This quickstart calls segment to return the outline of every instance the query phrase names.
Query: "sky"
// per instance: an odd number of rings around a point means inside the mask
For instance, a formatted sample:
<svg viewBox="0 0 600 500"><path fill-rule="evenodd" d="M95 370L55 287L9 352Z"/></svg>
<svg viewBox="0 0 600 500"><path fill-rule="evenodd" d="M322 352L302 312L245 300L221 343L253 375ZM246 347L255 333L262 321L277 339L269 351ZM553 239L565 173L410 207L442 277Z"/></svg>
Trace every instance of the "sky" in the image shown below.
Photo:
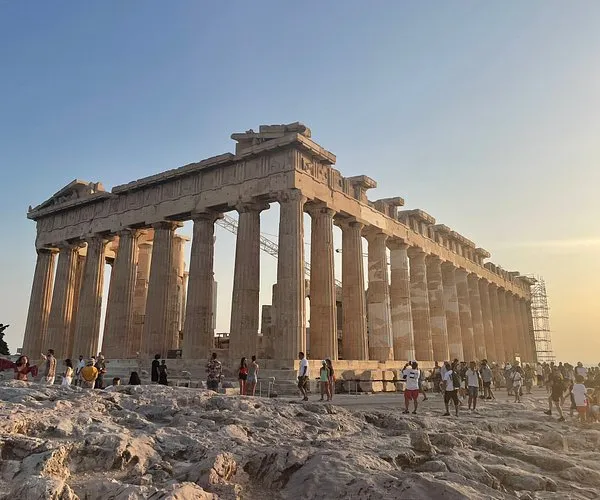
<svg viewBox="0 0 600 500"><path fill-rule="evenodd" d="M408 208L420 208L492 253L490 260L506 269L543 276L548 289L553 347L559 360L600 362L600 233L596 219L600 212L600 64L600 1L419 2L332 0L293 2L271 1L105 1L101 2L0 0L0 222L4 234L0 252L0 322L11 325L5 334L12 351L21 346L35 262L35 224L26 218L27 206L39 204L75 178L102 183L107 188L234 149L230 134L267 124L301 121L311 128L314 140L337 155L337 168L346 176L367 174L380 184L368 194L373 199L402 195ZM215 272L219 285L217 331L228 331L235 237L218 227ZM262 255L261 303L270 303L270 288L275 279L275 259ZM277 234L277 204L261 218L264 233ZM189 224L181 230L190 235Z"/></svg>

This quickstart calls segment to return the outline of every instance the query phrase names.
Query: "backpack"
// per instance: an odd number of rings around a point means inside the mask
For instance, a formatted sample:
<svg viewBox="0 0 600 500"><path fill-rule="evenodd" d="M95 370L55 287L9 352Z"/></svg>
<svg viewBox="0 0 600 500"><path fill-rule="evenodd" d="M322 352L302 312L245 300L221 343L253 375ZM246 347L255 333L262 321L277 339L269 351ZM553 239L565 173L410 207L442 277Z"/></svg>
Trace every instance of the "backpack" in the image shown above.
<svg viewBox="0 0 600 500"><path fill-rule="evenodd" d="M459 388L460 386L460 376L455 372L457 371L452 370L451 378L455 390Z"/></svg>

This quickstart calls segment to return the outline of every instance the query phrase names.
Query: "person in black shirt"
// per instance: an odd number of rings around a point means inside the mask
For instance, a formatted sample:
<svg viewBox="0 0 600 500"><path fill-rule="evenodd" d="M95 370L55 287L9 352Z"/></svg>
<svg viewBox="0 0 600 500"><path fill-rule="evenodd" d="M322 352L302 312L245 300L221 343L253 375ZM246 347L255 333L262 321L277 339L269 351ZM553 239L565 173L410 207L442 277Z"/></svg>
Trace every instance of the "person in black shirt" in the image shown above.
<svg viewBox="0 0 600 500"><path fill-rule="evenodd" d="M151 379L152 383L158 383L159 381L159 371L160 361L159 363L160 358L160 354L156 354L153 361L152 360L151 373Z"/></svg>

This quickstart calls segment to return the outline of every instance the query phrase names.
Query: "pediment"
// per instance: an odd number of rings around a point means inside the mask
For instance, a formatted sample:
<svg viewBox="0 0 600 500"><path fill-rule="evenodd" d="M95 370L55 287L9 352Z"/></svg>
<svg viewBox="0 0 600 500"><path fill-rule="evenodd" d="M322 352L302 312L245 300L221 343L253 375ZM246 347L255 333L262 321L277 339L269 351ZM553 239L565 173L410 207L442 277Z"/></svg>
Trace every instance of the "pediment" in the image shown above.
<svg viewBox="0 0 600 500"><path fill-rule="evenodd" d="M55 207L65 204L69 204L77 200L84 199L105 191L103 185L99 182L95 182L97 183L76 179L58 191L47 200L32 209L31 206L29 211L33 212Z"/></svg>

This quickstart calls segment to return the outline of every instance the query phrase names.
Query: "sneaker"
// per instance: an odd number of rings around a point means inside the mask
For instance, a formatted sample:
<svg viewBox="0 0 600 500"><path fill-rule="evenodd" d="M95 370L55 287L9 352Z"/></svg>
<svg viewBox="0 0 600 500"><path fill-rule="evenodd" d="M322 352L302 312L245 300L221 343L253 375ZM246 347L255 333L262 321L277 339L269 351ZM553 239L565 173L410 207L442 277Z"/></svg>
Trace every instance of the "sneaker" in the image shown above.
<svg viewBox="0 0 600 500"><path fill-rule="evenodd" d="M561 417L557 420L560 422L565 422L565 418L563 417Z"/></svg>
<svg viewBox="0 0 600 500"><path fill-rule="evenodd" d="M412 414L416 414L417 412L415 409L412 413Z"/></svg>
<svg viewBox="0 0 600 500"><path fill-rule="evenodd" d="M450 416L450 414L451 413L447 412L442 415L443 416Z"/></svg>
<svg viewBox="0 0 600 500"><path fill-rule="evenodd" d="M409 414L410 413L409 410L405 410L401 413L405 414Z"/></svg>
<svg viewBox="0 0 600 500"><path fill-rule="evenodd" d="M307 401L310 399L308 397L304 397L303 400L303 401Z"/></svg>
<svg viewBox="0 0 600 500"><path fill-rule="evenodd" d="M552 414L553 413L549 410L545 411L544 410L544 414L551 416Z"/></svg>

